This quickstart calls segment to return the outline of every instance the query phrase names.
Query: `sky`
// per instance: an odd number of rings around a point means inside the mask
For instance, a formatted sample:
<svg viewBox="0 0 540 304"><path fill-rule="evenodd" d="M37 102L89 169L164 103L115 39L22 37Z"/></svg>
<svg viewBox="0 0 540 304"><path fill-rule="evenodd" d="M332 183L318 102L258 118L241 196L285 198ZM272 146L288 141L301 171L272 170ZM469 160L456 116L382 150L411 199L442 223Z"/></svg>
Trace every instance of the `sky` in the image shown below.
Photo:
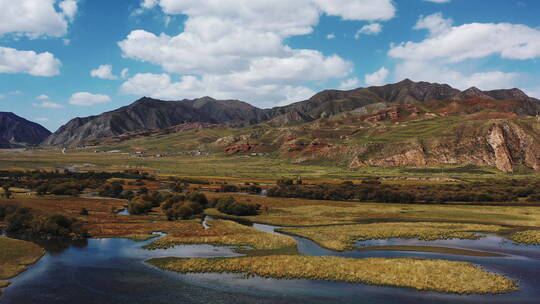
<svg viewBox="0 0 540 304"><path fill-rule="evenodd" d="M474 86L484 90L519 87L531 96L540 97L540 1L532 0L212 0L0 0L0 111L10 112L39 123L53 132L72 118L95 115L127 105L144 96L168 100L180 100L209 96L219 99L239 99L264 109L303 100L324 89L350 89L396 82L408 78L413 80L446 83L461 90Z"/></svg>

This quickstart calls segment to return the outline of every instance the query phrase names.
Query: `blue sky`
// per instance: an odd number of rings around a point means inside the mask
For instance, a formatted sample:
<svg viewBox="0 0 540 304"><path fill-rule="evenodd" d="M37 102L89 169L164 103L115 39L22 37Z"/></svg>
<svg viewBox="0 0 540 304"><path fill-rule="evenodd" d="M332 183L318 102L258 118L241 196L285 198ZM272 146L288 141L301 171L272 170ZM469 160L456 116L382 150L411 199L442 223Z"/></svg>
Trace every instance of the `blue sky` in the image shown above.
<svg viewBox="0 0 540 304"><path fill-rule="evenodd" d="M280 105L308 98L316 92L328 88L349 89L398 81L406 77L418 81L444 82L461 89L476 86L482 89L518 87L540 98L540 25L538 21L540 1L528 0L300 0L292 1L230 0L0 0L0 111L10 111L41 124L53 131L73 117L94 115L126 105L143 96L174 100L207 96L224 99L242 99L262 108Z"/></svg>

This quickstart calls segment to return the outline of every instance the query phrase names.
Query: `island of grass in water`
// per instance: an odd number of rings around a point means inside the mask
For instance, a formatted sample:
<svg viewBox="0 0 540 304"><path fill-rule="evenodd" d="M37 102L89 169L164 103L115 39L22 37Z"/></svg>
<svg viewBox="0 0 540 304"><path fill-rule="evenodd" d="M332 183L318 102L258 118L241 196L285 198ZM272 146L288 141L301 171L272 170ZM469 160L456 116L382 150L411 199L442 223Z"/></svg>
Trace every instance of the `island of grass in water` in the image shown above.
<svg viewBox="0 0 540 304"><path fill-rule="evenodd" d="M517 283L501 275L483 270L468 262L403 258L388 259L384 258L370 258L360 259L336 257L322 257L290 255L286 256L272 256L229 258L160 258L148 260L147 262L162 269L184 273L240 273L256 276L281 279L302 279L321 280L386 286L407 287L423 291L432 291L461 294L498 294L511 292L517 290Z"/></svg>

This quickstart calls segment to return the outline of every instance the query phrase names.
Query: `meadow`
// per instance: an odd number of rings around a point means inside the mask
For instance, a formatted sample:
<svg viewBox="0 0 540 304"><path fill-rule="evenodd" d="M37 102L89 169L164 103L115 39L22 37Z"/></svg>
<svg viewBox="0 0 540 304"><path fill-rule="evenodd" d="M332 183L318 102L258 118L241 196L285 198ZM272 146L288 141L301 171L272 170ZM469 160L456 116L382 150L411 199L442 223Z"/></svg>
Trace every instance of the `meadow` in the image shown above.
<svg viewBox="0 0 540 304"><path fill-rule="evenodd" d="M509 236L510 239L519 244L538 245L540 245L540 230L524 230L526 231L521 231L514 233Z"/></svg>
<svg viewBox="0 0 540 304"><path fill-rule="evenodd" d="M166 258L152 259L147 262L162 269L184 273L199 273L203 272L222 273L239 273L271 278L286 279L304 279L323 280L386 286L407 287L422 291L433 291L463 294L495 294L511 292L517 290L517 283L500 275L488 272L466 262L456 262L440 260L427 260L402 258L396 259L370 258L361 259L334 257L293 256L273 256L230 258L214 258L210 259L198 258L183 259L179 258Z"/></svg>
<svg viewBox="0 0 540 304"><path fill-rule="evenodd" d="M192 221L190 226L175 230L170 230L168 235L153 242L144 247L148 249L164 249L176 246L182 244L208 244L218 246L230 246L243 247L247 246L250 248L236 249L240 252L252 255L264 255L288 252L296 255L296 242L290 237L262 232L250 227L230 221L220 220L208 220L206 224L210 225L208 229L204 229L200 223L196 223Z"/></svg>
<svg viewBox="0 0 540 304"><path fill-rule="evenodd" d="M244 216L239 219L273 225L294 227L384 222L441 222L498 225L513 227L540 227L540 207L532 206L484 206L449 204L405 204L345 202L286 198L279 198L252 196L241 194L226 194L233 196L236 200L256 202L262 206L260 214L256 216ZM221 213L214 209L207 209L206 213L221 217L238 219L240 218ZM208 193L209 198L217 197L224 195Z"/></svg>
<svg viewBox="0 0 540 304"><path fill-rule="evenodd" d="M457 238L458 239L478 239L478 233L494 233L502 231L504 228L500 226L490 225L468 224L442 223L417 222L413 223L402 222L394 223L386 222L388 223L380 223L316 227L300 228L292 228L280 229L279 232L298 236L310 239L322 246L329 249L339 251L350 250L354 248L356 241L393 238L399 238L410 239L415 238L428 241Z"/></svg>
<svg viewBox="0 0 540 304"><path fill-rule="evenodd" d="M38 261L43 256L44 252L43 248L30 242L12 239L4 237L0 237L0 288L10 285L8 281L2 281L13 277L26 270L28 265L30 265Z"/></svg>

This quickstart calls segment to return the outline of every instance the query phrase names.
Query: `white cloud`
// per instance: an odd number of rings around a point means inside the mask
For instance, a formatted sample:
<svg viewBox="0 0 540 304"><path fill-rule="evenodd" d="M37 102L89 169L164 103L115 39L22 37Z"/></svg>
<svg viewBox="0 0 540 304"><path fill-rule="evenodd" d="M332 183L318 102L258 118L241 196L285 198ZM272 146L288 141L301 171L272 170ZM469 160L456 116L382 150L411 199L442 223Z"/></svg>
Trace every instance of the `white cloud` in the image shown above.
<svg viewBox="0 0 540 304"><path fill-rule="evenodd" d="M504 59L522 60L540 58L540 30L517 24L501 23L471 23L458 26L454 26L452 20L444 18L441 13L425 16L421 16L414 28L427 30L429 34L423 41L417 42L409 41L392 46L388 54L393 58L402 59L396 66L395 74L397 79L408 78L436 82L447 83L462 90L474 86L484 89L508 88L518 86L524 75L517 73L500 71L491 69L482 71L460 71L456 64L465 61L474 65L474 60L496 55Z"/></svg>
<svg viewBox="0 0 540 304"><path fill-rule="evenodd" d="M129 70L128 68L124 68L121 72L121 78L123 79L127 79L129 75Z"/></svg>
<svg viewBox="0 0 540 304"><path fill-rule="evenodd" d="M65 0L61 2L60 1L59 6L63 13L69 20L73 20L78 10L78 5L77 0Z"/></svg>
<svg viewBox="0 0 540 304"><path fill-rule="evenodd" d="M379 23L374 23L367 25L363 26L360 30L357 31L355 35L355 39L359 39L362 34L369 35L378 35L382 30L382 25Z"/></svg>
<svg viewBox="0 0 540 304"><path fill-rule="evenodd" d="M377 86L385 84L387 78L389 74L389 71L384 67L382 67L382 68L375 72L371 74L366 74L365 77L365 83L369 86Z"/></svg>
<svg viewBox="0 0 540 304"><path fill-rule="evenodd" d="M112 80L116 80L118 77L112 74L112 66L107 64L103 65L100 65L97 69L91 70L90 75L93 77L103 79Z"/></svg>
<svg viewBox="0 0 540 304"><path fill-rule="evenodd" d="M36 99L41 100L46 100L50 99L49 96L48 96L44 94L37 96Z"/></svg>
<svg viewBox="0 0 540 304"><path fill-rule="evenodd" d="M314 0L325 13L332 16L338 16L346 20L367 20L371 21L376 20L388 20L394 17L396 10L391 0Z"/></svg>
<svg viewBox="0 0 540 304"><path fill-rule="evenodd" d="M49 108L56 109L63 108L65 107L61 105L53 102L51 101L44 101L40 103L36 103L32 104L36 107L41 108Z"/></svg>
<svg viewBox="0 0 540 304"><path fill-rule="evenodd" d="M435 36L444 34L448 32L452 29L453 19L447 19L443 17L442 13L437 13L427 16L421 16L414 28L415 29L425 29L429 31L431 36Z"/></svg>
<svg viewBox="0 0 540 304"><path fill-rule="evenodd" d="M123 92L141 92L131 84L145 75L165 82L166 94L158 91L151 86L140 84L145 92L151 92L155 96L166 96L170 98L182 98L186 96L200 96L202 91L207 95L240 98L269 105L272 100L286 100L290 92L307 92L305 82L315 81L319 84L330 79L346 77L352 70L353 64L335 55L326 55L314 50L294 49L284 43L289 36L310 34L318 23L321 14L335 15L344 19L365 20L385 20L394 17L395 9L391 1L358 0L338 1L308 0L277 0L273 1L257 0L246 1L236 0L207 1L189 0L142 1L142 8L151 8L158 4L167 15L183 14L187 16L182 33L175 36L151 33L143 30L134 30L124 40L119 42L123 57L160 65L166 73L188 76L178 81L172 81L169 74L137 74L123 85ZM177 87L184 87L181 92Z"/></svg>
<svg viewBox="0 0 540 304"><path fill-rule="evenodd" d="M336 38L336 35L333 33L329 34L325 37L330 40Z"/></svg>
<svg viewBox="0 0 540 304"><path fill-rule="evenodd" d="M144 0L140 6L147 9L155 7L158 4L159 0Z"/></svg>
<svg viewBox="0 0 540 304"><path fill-rule="evenodd" d="M57 0L0 0L0 36L10 33L27 36L31 38L37 38L41 36L45 36L60 37L66 34L68 26L68 20L72 20L77 10L77 5L76 1L70 0L65 0L59 4L61 11L57 11L54 5Z"/></svg>
<svg viewBox="0 0 540 304"><path fill-rule="evenodd" d="M59 74L60 61L54 57L54 55L48 52L40 53L39 54L33 51L20 51L12 48L0 47L0 73L26 73L35 76L53 76Z"/></svg>
<svg viewBox="0 0 540 304"><path fill-rule="evenodd" d="M452 0L423 0L427 2L440 3L448 3Z"/></svg>
<svg viewBox="0 0 540 304"><path fill-rule="evenodd" d="M109 96L105 95L97 94L93 94L86 92L80 92L73 94L70 98L69 103L74 105L85 106L90 106L103 103L110 102L111 100Z"/></svg>
<svg viewBox="0 0 540 304"><path fill-rule="evenodd" d="M473 23L447 27L452 22L448 20L443 21L442 15L438 14L421 18L416 27L431 30L431 36L420 42L408 42L394 45L388 53L392 57L410 60L425 59L441 59L451 62L459 62L469 59L481 58L492 55L498 55L506 59L531 59L540 57L540 30L517 24L501 23ZM441 27L446 30L440 32ZM428 22L425 20L433 20Z"/></svg>
<svg viewBox="0 0 540 304"><path fill-rule="evenodd" d="M360 81L358 78L354 77L346 80L340 83L339 89L342 90L349 90L354 89L360 87Z"/></svg>
<svg viewBox="0 0 540 304"><path fill-rule="evenodd" d="M315 94L313 90L303 86L267 84L249 84L238 82L234 82L228 83L226 78L215 77L209 77L201 79L193 76L181 76L178 81L174 81L169 74L156 74L146 73L144 74L137 74L122 84L120 91L124 94L133 94L141 96L149 96L155 98L176 100L187 98L197 98L203 96L210 96L220 99L239 99L257 103L260 107L269 107L277 105L284 105L293 102L307 99Z"/></svg>

